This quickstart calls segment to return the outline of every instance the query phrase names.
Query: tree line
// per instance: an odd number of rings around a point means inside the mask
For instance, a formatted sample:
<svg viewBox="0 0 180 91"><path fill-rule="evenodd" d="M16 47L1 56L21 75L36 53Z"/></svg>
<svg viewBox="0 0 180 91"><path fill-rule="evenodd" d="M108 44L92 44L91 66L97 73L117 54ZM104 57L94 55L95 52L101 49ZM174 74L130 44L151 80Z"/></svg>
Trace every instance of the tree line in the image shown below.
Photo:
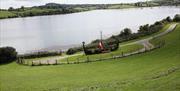
<svg viewBox="0 0 180 91"><path fill-rule="evenodd" d="M58 56L62 55L62 51L41 51L39 52L35 52L21 55L18 55L18 58L28 59L37 58L43 57L54 56Z"/></svg>

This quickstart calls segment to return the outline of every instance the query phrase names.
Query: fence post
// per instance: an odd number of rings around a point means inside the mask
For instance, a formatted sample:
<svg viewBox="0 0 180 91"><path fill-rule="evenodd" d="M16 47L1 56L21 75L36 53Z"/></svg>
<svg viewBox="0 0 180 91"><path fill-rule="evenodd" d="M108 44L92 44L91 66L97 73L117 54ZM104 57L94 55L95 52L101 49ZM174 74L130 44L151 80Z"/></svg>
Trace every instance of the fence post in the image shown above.
<svg viewBox="0 0 180 91"><path fill-rule="evenodd" d="M20 59L19 57L16 61L16 63L19 63L19 59Z"/></svg>
<svg viewBox="0 0 180 91"><path fill-rule="evenodd" d="M161 46L162 42L159 42L159 48L161 48Z"/></svg>
<svg viewBox="0 0 180 91"><path fill-rule="evenodd" d="M33 60L31 66L34 66L33 62L34 64Z"/></svg>
<svg viewBox="0 0 180 91"><path fill-rule="evenodd" d="M47 60L47 64L49 65L49 60Z"/></svg>
<svg viewBox="0 0 180 91"><path fill-rule="evenodd" d="M122 54L121 52L123 58L124 54L122 51Z"/></svg>
<svg viewBox="0 0 180 91"><path fill-rule="evenodd" d="M112 53L112 58L115 59L114 55Z"/></svg>
<svg viewBox="0 0 180 91"><path fill-rule="evenodd" d="M41 61L39 59L39 65L41 65Z"/></svg>
<svg viewBox="0 0 180 91"><path fill-rule="evenodd" d="M164 39L162 47L163 46L165 45L165 40Z"/></svg>
<svg viewBox="0 0 180 91"><path fill-rule="evenodd" d="M26 61L22 60L22 64L25 64L25 62Z"/></svg>
<svg viewBox="0 0 180 91"><path fill-rule="evenodd" d="M89 62L89 56L87 56L87 61L85 62Z"/></svg>
<svg viewBox="0 0 180 91"><path fill-rule="evenodd" d="M139 46L138 51L138 55L141 51L141 48Z"/></svg>
<svg viewBox="0 0 180 91"><path fill-rule="evenodd" d="M24 60L24 64L26 65L27 63L28 62Z"/></svg>
<svg viewBox="0 0 180 91"><path fill-rule="evenodd" d="M56 58L55 63L57 66L57 60Z"/></svg>
<svg viewBox="0 0 180 91"><path fill-rule="evenodd" d="M115 59L114 55L111 53L112 58Z"/></svg>
<svg viewBox="0 0 180 91"><path fill-rule="evenodd" d="M99 61L103 60L101 58L101 53L99 56Z"/></svg>
<svg viewBox="0 0 180 91"><path fill-rule="evenodd" d="M77 58L77 64L79 64L79 58Z"/></svg>
<svg viewBox="0 0 180 91"><path fill-rule="evenodd" d="M131 51L130 49L130 56L131 56L133 52L133 48Z"/></svg>
<svg viewBox="0 0 180 91"><path fill-rule="evenodd" d="M61 64L61 60L58 60L60 61L56 64Z"/></svg>
<svg viewBox="0 0 180 91"><path fill-rule="evenodd" d="M22 64L22 58L20 61L20 64Z"/></svg>
<svg viewBox="0 0 180 91"><path fill-rule="evenodd" d="M147 48L145 46L145 52L147 52Z"/></svg>
<svg viewBox="0 0 180 91"><path fill-rule="evenodd" d="M21 60L20 58L18 63L21 64Z"/></svg>
<svg viewBox="0 0 180 91"><path fill-rule="evenodd" d="M67 64L69 64L69 61L67 57Z"/></svg>

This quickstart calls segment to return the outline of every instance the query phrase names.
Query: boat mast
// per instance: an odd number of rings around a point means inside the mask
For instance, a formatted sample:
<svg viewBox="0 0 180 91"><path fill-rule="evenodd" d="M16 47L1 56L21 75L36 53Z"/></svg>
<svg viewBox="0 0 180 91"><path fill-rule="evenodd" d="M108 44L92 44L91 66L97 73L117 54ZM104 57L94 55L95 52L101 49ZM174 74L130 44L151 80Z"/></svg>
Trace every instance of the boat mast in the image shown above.
<svg viewBox="0 0 180 91"><path fill-rule="evenodd" d="M102 44L102 31L100 31L100 41Z"/></svg>

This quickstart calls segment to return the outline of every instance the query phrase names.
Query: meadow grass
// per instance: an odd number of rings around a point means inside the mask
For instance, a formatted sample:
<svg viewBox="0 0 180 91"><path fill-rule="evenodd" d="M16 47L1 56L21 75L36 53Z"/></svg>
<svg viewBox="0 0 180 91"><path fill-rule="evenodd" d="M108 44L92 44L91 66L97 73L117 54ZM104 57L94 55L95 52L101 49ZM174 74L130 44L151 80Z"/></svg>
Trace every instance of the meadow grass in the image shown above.
<svg viewBox="0 0 180 91"><path fill-rule="evenodd" d="M7 11L0 11L0 19L3 18L14 17L18 16L17 15L11 12Z"/></svg>
<svg viewBox="0 0 180 91"><path fill-rule="evenodd" d="M180 56L180 42L179 38L180 34L180 25L172 32L160 38L166 41L166 45L163 47L147 53L136 55L124 58L106 61L102 61L90 63L78 64L65 65L47 66L25 66L19 65L14 62L9 64L0 66L0 90L3 91L179 91L180 89L180 60L179 62Z"/></svg>
<svg viewBox="0 0 180 91"><path fill-rule="evenodd" d="M136 8L136 6L130 5L111 5L113 6L109 6L108 9L125 9L132 8Z"/></svg>

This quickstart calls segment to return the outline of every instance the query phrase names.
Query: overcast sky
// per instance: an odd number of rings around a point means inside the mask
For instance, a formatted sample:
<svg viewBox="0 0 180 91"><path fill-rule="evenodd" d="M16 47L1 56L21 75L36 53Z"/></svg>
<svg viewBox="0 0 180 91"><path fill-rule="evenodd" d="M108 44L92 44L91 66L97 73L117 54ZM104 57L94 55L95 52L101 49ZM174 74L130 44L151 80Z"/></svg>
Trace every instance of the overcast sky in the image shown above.
<svg viewBox="0 0 180 91"><path fill-rule="evenodd" d="M116 3L128 3L132 2L145 1L149 1L147 0L0 0L0 8L6 9L10 7L14 7L18 8L16 7L27 6L25 7L30 6L43 5L47 3L52 3L50 2L65 4L101 4Z"/></svg>

